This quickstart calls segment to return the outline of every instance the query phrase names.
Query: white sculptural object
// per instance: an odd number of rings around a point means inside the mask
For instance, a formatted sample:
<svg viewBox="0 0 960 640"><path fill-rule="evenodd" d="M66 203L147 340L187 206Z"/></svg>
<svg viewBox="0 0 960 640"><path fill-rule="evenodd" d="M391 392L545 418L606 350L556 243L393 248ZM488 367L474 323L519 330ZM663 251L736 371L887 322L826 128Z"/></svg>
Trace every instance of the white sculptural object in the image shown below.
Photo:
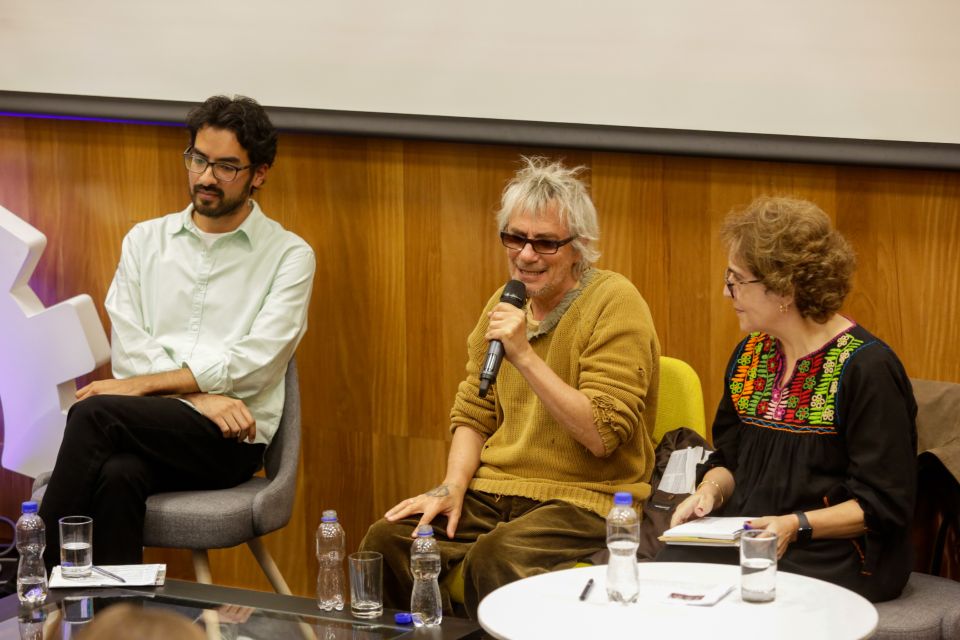
<svg viewBox="0 0 960 640"><path fill-rule="evenodd" d="M46 245L46 236L0 205L0 402L3 411L4 433L2 464L7 469L32 477L53 468L62 438L68 409L75 401L76 379L110 360L109 343L90 295L80 295L46 309L28 283Z"/></svg>

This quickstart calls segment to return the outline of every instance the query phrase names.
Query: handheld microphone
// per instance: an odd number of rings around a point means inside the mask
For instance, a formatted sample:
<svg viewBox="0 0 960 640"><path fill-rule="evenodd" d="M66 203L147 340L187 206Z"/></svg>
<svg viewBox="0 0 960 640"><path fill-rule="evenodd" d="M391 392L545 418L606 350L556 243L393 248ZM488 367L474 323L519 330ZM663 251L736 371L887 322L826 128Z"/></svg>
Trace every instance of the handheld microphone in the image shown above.
<svg viewBox="0 0 960 640"><path fill-rule="evenodd" d="M501 340L492 340L489 345L486 357L480 375L479 395L482 399L487 395L490 385L495 382L504 354L504 348ZM526 298L526 289L523 282L516 280L510 280L506 285L499 301L509 303L518 308L522 308Z"/></svg>

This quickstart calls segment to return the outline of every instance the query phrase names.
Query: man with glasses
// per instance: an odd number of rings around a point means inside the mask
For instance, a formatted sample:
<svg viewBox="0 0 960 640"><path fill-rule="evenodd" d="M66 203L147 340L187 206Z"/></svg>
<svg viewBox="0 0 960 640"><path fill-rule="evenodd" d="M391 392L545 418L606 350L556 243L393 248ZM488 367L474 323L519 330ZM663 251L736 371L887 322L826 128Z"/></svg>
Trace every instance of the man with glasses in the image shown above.
<svg viewBox="0 0 960 640"><path fill-rule="evenodd" d="M659 345L648 307L633 284L617 273L595 269L599 231L595 209L577 170L540 158L531 158L504 190L498 222L511 277L524 283L528 300L522 309L500 301L502 289L493 294L468 340L467 378L460 384L451 414L452 442L445 479L431 490L397 504L369 529L361 547L382 552L390 579L384 581L386 605L406 609L412 584L409 562L410 537L416 525L432 523L436 526L444 572L462 563L465 611L475 618L479 601L492 590L511 581L546 571L569 567L605 547L605 519L615 492L628 490L638 502L649 497L653 454L652 434L656 409ZM479 375L490 340L502 340L506 359L489 394L481 396ZM451 610L448 592L443 590L445 609Z"/></svg>
<svg viewBox="0 0 960 640"><path fill-rule="evenodd" d="M77 391L78 402L71 408L57 461L42 502L41 515L47 524L46 565L56 565L59 557L58 518L68 515L92 515L95 526L94 562L98 564L141 563L145 500L150 494L165 491L230 488L246 480L261 467L264 452L278 426L283 407L285 370L305 330L315 262L313 250L300 238L265 216L251 195L263 185L276 153L277 133L263 109L251 98L215 96L189 112L187 123L191 144L184 153L191 203L185 210L136 225L124 239L120 262L104 303L112 323L112 368L115 379L98 380Z"/></svg>

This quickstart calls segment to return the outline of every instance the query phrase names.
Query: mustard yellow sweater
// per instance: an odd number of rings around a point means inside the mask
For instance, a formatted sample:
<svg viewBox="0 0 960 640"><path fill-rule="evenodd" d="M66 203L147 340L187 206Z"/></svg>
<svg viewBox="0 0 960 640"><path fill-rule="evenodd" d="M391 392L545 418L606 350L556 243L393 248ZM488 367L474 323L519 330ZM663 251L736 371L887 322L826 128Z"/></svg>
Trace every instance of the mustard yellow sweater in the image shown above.
<svg viewBox="0 0 960 640"><path fill-rule="evenodd" d="M659 344L648 306L632 283L617 273L593 269L586 272L577 287L527 336L535 352L567 383L583 392L591 401L595 423L606 447L606 456L599 458L577 442L555 421L515 367L504 359L496 383L484 400L478 396L479 372L489 343L483 338L488 324L487 312L498 303L502 289L492 296L468 340L467 378L460 384L451 415L452 430L466 425L486 438L481 454L481 464L469 488L498 495L521 496L541 501L558 499L606 516L615 492L628 491L640 502L650 495L649 480L654 462L652 441L658 384Z"/></svg>

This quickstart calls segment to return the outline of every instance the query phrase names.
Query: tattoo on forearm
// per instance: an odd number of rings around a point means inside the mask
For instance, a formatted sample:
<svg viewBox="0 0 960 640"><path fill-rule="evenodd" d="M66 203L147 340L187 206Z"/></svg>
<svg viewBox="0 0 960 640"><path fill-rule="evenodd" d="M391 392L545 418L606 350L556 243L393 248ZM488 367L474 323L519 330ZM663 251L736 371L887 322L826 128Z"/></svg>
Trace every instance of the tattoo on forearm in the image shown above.
<svg viewBox="0 0 960 640"><path fill-rule="evenodd" d="M446 484L442 484L426 492L425 495L433 497L443 497L451 495L449 489Z"/></svg>

